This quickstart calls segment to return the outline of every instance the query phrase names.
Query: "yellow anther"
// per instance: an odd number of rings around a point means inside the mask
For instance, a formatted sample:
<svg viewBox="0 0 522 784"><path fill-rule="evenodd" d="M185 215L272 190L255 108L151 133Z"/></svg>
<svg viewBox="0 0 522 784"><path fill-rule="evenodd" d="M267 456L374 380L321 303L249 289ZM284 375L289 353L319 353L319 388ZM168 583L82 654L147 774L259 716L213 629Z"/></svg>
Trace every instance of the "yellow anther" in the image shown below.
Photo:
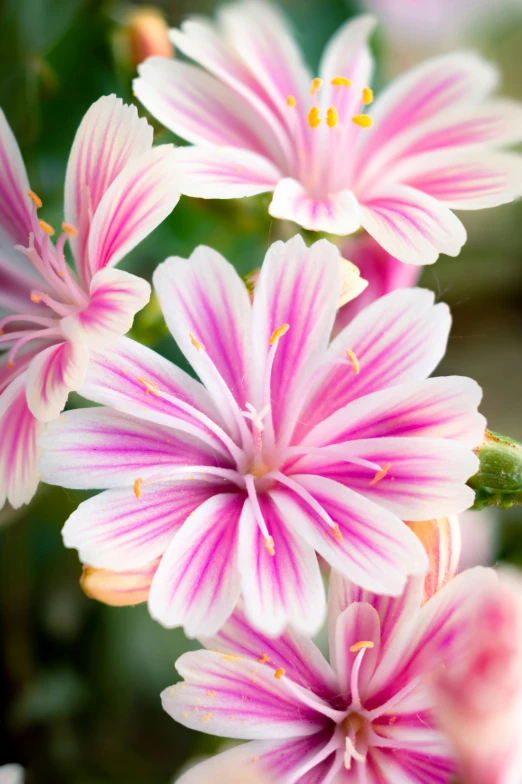
<svg viewBox="0 0 522 784"><path fill-rule="evenodd" d="M317 78L312 79L310 93L311 95L315 95L319 90L322 85L323 81L321 78Z"/></svg>
<svg viewBox="0 0 522 784"><path fill-rule="evenodd" d="M359 641L350 647L349 650L351 652L357 652L362 649L369 648L371 648L370 649L374 647L374 642L372 641Z"/></svg>
<svg viewBox="0 0 522 784"><path fill-rule="evenodd" d="M38 209L42 207L42 201L38 195L33 191L29 190L27 194L31 200L32 200L36 207Z"/></svg>
<svg viewBox="0 0 522 784"><path fill-rule="evenodd" d="M192 345L199 351L203 351L206 349L205 348L204 344L199 341L194 334L194 333L190 332L189 335Z"/></svg>
<svg viewBox="0 0 522 784"><path fill-rule="evenodd" d="M341 76L337 76L331 79L331 85L334 86L340 86L349 87L352 85L352 81L349 79L345 77Z"/></svg>
<svg viewBox="0 0 522 784"><path fill-rule="evenodd" d="M274 676L276 679L280 679L286 674L286 670L284 668L280 667L275 671Z"/></svg>
<svg viewBox="0 0 522 784"><path fill-rule="evenodd" d="M349 360L351 364L353 371L356 375L360 373L360 366L359 361L355 353L351 349L347 349L346 353Z"/></svg>
<svg viewBox="0 0 522 784"><path fill-rule="evenodd" d="M377 483L383 479L386 475L388 472L390 468L390 464L389 463L384 465L382 469L379 470L369 484L371 486Z"/></svg>
<svg viewBox="0 0 522 784"><path fill-rule="evenodd" d="M134 482L133 488L136 498L140 500L142 493L141 489L143 481L141 478L137 478Z"/></svg>
<svg viewBox="0 0 522 784"><path fill-rule="evenodd" d="M55 232L54 228L48 223L47 222L43 220L38 220L39 224L42 230L49 236L53 236Z"/></svg>
<svg viewBox="0 0 522 784"><path fill-rule="evenodd" d="M211 713L209 713L202 717L202 721L209 721L213 714Z"/></svg>
<svg viewBox="0 0 522 784"><path fill-rule="evenodd" d="M319 115L319 111L318 107L314 106L310 110L308 114L308 123L311 128L315 128L319 126L321 122L320 116Z"/></svg>
<svg viewBox="0 0 522 784"><path fill-rule="evenodd" d="M327 111L327 117L326 122L328 126L332 128L336 126L338 122L338 114L337 110L335 106L330 106Z"/></svg>
<svg viewBox="0 0 522 784"><path fill-rule="evenodd" d="M76 236L78 236L78 230L72 225L65 222L62 223L62 228L67 235L71 237Z"/></svg>
<svg viewBox="0 0 522 784"><path fill-rule="evenodd" d="M270 657L266 654L262 654L264 655L258 660L261 664L264 664L270 661Z"/></svg>
<svg viewBox="0 0 522 784"><path fill-rule="evenodd" d="M223 658L227 661L232 661L241 660L242 657L240 656L235 655L231 654L224 654Z"/></svg>
<svg viewBox="0 0 522 784"><path fill-rule="evenodd" d="M290 327L290 324L283 324L273 332L270 338L269 343L270 345L274 345L278 340L282 336L287 333Z"/></svg>
<svg viewBox="0 0 522 784"><path fill-rule="evenodd" d="M357 125L363 128L370 128L373 124L373 119L368 115L357 115L352 117L352 122Z"/></svg>
<svg viewBox="0 0 522 784"><path fill-rule="evenodd" d="M336 522L333 527L333 534L335 538L339 541L343 541L343 536L338 524Z"/></svg>
<svg viewBox="0 0 522 784"><path fill-rule="evenodd" d="M15 365L16 364L12 361L8 361L6 364L6 366L10 369L12 369Z"/></svg>
<svg viewBox="0 0 522 784"><path fill-rule="evenodd" d="M368 87L364 87L362 93L363 102L366 106L367 105L371 104L373 102L374 98L373 90Z"/></svg>
<svg viewBox="0 0 522 784"><path fill-rule="evenodd" d="M40 303L42 299L41 295L34 293L33 292L30 296L30 300L34 303Z"/></svg>
<svg viewBox="0 0 522 784"><path fill-rule="evenodd" d="M265 539L264 543L266 548L267 548L269 555L274 556L275 556L275 551L274 542L273 538L270 536Z"/></svg>
<svg viewBox="0 0 522 784"><path fill-rule="evenodd" d="M289 107L295 107L297 104L296 98L292 95L288 95L286 99L286 102Z"/></svg>
<svg viewBox="0 0 522 784"><path fill-rule="evenodd" d="M159 396L159 391L158 387L151 382L146 379L142 377L138 377L137 381L145 387L145 393L148 394L150 393L156 396Z"/></svg>
<svg viewBox="0 0 522 784"><path fill-rule="evenodd" d="M210 690L206 692L209 697L214 697L216 696L216 692L212 690Z"/></svg>

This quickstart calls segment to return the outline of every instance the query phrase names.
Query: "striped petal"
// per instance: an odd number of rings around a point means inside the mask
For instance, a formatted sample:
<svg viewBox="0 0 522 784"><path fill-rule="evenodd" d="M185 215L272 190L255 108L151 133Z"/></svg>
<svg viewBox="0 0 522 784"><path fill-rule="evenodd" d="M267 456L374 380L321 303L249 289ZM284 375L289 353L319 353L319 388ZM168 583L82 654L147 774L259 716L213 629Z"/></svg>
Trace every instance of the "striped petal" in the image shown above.
<svg viewBox="0 0 522 784"><path fill-rule="evenodd" d="M89 359L88 349L80 344L67 341L47 348L40 352L30 363L27 376L27 403L34 416L45 423L57 418L65 406L70 391L77 390L81 385L85 376Z"/></svg>
<svg viewBox="0 0 522 784"><path fill-rule="evenodd" d="M312 197L302 184L293 178L288 177L280 180L275 188L274 195L269 207L269 213L274 217L291 221L308 230L325 232L338 235L346 235L355 232L361 225L360 213L358 203L353 193L349 190L340 191L328 196L317 198Z"/></svg>
<svg viewBox="0 0 522 784"><path fill-rule="evenodd" d="M18 145L2 110L0 108L0 235L5 234L11 244L27 245L29 236L32 229L30 208L32 204L28 194L30 187L25 168Z"/></svg>

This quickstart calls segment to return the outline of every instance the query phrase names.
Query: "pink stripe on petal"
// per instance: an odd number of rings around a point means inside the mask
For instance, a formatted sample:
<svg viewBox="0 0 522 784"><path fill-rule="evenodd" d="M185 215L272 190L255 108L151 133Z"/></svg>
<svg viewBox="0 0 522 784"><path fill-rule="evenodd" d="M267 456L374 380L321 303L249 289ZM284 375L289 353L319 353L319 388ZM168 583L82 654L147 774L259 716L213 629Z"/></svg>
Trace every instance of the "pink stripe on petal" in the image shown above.
<svg viewBox="0 0 522 784"><path fill-rule="evenodd" d="M336 672L341 692L349 704L350 699L355 702L359 700L364 701L367 687L379 659L381 646L381 621L376 609L371 604L364 602L353 602L338 617L333 638L334 646L330 651L330 658ZM355 666L357 673L352 684L352 674ZM367 647L357 647L360 643L370 643ZM355 684L356 692L351 689Z"/></svg>
<svg viewBox="0 0 522 784"><path fill-rule="evenodd" d="M327 196L312 196L298 180L288 177L280 180L275 188L274 195L269 207L269 212L273 217L293 221L307 230L325 232L340 235L352 234L361 226L358 202L351 190L343 189Z"/></svg>
<svg viewBox="0 0 522 784"><path fill-rule="evenodd" d="M42 350L30 363L27 376L27 399L28 405L34 415L41 421L47 422L57 418L65 406L70 391L77 390L81 385L85 376L89 359L88 349L80 344L68 342L64 342Z"/></svg>
<svg viewBox="0 0 522 784"><path fill-rule="evenodd" d="M27 245L31 226L31 211L32 204L27 194L30 188L25 168L18 145L2 110L0 108L0 228L13 244Z"/></svg>

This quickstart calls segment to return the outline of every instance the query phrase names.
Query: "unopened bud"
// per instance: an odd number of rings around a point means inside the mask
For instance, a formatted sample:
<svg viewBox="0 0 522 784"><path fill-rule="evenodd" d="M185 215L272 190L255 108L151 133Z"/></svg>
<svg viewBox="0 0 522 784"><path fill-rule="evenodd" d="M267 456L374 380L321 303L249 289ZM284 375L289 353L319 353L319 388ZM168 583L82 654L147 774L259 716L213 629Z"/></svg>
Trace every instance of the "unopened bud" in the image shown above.
<svg viewBox="0 0 522 784"><path fill-rule="evenodd" d="M83 590L88 597L111 606L124 606L135 605L147 601L151 583L159 564L159 558L145 565L131 570L119 572L93 567L85 565L80 583Z"/></svg>
<svg viewBox="0 0 522 784"><path fill-rule="evenodd" d="M476 492L474 509L481 509L488 506L497 506L501 508L508 508L515 504L522 504L522 444L514 439L487 430L483 444L475 451L481 463L478 471L467 483Z"/></svg>
<svg viewBox="0 0 522 784"><path fill-rule="evenodd" d="M126 15L122 26L117 34L115 42L117 56L133 69L147 58L153 56L159 56L170 58L174 56L174 49L168 35L168 26L160 10L150 5L138 8L132 8Z"/></svg>

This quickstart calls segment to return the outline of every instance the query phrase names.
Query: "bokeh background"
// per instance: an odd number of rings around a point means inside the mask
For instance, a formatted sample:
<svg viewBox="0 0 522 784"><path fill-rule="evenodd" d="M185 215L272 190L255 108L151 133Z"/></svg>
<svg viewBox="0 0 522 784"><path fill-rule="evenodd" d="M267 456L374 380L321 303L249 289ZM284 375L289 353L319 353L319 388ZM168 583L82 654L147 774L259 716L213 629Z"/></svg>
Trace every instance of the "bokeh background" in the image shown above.
<svg viewBox="0 0 522 784"><path fill-rule="evenodd" d="M42 486L32 504L17 511L6 509L0 513L0 763L16 761L25 765L29 784L166 784L190 759L213 752L219 741L176 725L161 709L159 692L175 680L174 660L193 645L178 631L166 631L149 618L145 607L113 609L86 599L78 584L80 569L76 554L63 548L60 532L64 521L84 496L80 493ZM99 96L114 92L132 102L131 79L135 71L128 25L134 6L95 0L0 0L0 102L20 142L32 185L44 201L43 217L50 222L61 222L63 178L72 137L85 111ZM425 269L421 282L452 307L455 324L441 373L471 375L484 387L483 411L493 429L522 439L522 203L464 216L470 239L459 259L442 258L435 267ZM522 99L522 3L515 0L438 0L438 18L428 24L422 1L396 0L390 12L389 0L371 0L385 22L375 39L379 85L426 54L458 46L473 46L498 63L504 74L503 93ZM226 202L182 199L170 218L121 265L150 279L155 266L169 254L188 255L197 244L209 244L229 258L243 275L259 265L271 241L292 235L296 228L272 221L267 214L269 196ZM513 509L496 514L484 522L477 513L469 513L466 524L467 559L505 559L522 565L522 511ZM287 0L281 3L293 21L298 38L312 65L316 64L327 38L362 6L342 0ZM180 360L153 302L137 319L133 335L170 358ZM165 0L158 5L170 25L177 25L189 13L213 13L214 0ZM155 126L162 141L170 139L161 127Z"/></svg>

